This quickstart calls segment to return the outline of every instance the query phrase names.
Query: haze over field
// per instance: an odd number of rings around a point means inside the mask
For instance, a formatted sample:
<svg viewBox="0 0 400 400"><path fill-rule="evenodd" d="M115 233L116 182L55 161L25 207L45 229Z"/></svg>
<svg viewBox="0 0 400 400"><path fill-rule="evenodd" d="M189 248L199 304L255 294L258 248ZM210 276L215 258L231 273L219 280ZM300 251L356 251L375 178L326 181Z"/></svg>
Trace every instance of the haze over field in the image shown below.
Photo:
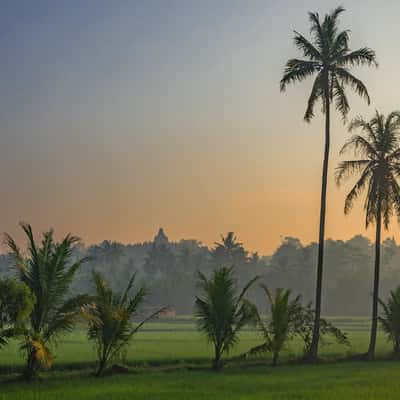
<svg viewBox="0 0 400 400"><path fill-rule="evenodd" d="M325 12L333 7L329 1L253 1L229 0L192 2L182 1L88 1L72 0L61 4L48 0L4 1L0 18L0 51L2 62L0 77L0 183L3 206L0 210L0 229L20 238L16 221L27 220L40 231L54 225L58 233L73 231L89 244L108 238L123 242L150 240L159 226L165 227L171 239L195 237L210 245L224 232L234 231L249 249L265 254L272 253L284 235L296 236L306 243L317 239L323 136L323 120L320 114L311 125L301 121L311 81L290 90L290 96L280 95L278 85L285 61L296 53L292 43L292 28L308 35L308 22L304 15L310 10ZM359 113L369 117L377 104L381 112L388 113L399 101L399 94L392 89L400 86L400 78L397 73L400 57L397 49L399 2L343 1L348 10L341 19L341 27L352 29L352 44L355 48L366 44L377 51L380 69L357 70L357 75L367 83L372 99L371 107L352 95L350 118ZM348 217L343 217L343 200L348 188L336 189L332 178L338 152L348 135L336 112L333 122L326 238L347 239L364 230L364 217L359 208ZM399 226L392 223L389 234L400 238ZM384 28L375 29L376 21L384 21Z"/></svg>

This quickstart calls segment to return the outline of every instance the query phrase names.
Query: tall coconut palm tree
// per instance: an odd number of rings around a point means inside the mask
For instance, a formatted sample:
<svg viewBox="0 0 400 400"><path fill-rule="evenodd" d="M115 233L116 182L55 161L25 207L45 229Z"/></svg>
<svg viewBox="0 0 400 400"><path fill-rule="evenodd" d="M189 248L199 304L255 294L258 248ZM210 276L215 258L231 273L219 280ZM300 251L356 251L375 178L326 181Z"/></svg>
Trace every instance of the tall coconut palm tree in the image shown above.
<svg viewBox="0 0 400 400"><path fill-rule="evenodd" d="M294 45L302 52L305 59L291 59L287 62L280 84L281 91L285 91L289 84L300 82L310 77L315 76L304 117L306 122L310 122L314 115L314 108L317 102L322 102L322 111L325 115L325 145L322 176L319 235L315 308L315 319L312 345L308 356L310 360L316 359L318 351L321 305L325 225L327 181L330 141L330 120L331 102L345 120L350 108L345 91L347 86L370 104L370 99L367 89L363 82L350 73L350 67L365 65L377 65L374 51L366 47L351 51L349 47L349 30L339 31L338 18L344 11L343 7L338 7L321 20L318 13L309 13L311 42L295 30Z"/></svg>
<svg viewBox="0 0 400 400"><path fill-rule="evenodd" d="M336 171L336 180L338 184L353 175L358 175L358 180L346 197L344 209L345 214L349 213L353 206L354 202L365 189L366 193L364 208L366 215L366 228L371 224L375 224L376 230L374 279L371 329L370 342L367 357L373 360L375 352L378 317L380 261L381 229L382 221L385 229L389 226L391 217L395 214L400 218L400 187L397 180L400 174L400 112L396 111L389 114L386 118L377 112L369 122L360 117L353 120L349 126L349 132L359 129L362 133L353 135L341 150L342 154L352 149L359 158L341 162Z"/></svg>
<svg viewBox="0 0 400 400"><path fill-rule="evenodd" d="M75 322L81 311L81 307L89 302L89 296L85 295L69 296L69 290L75 273L87 259L73 260L73 247L80 241L76 236L67 235L58 243L54 241L52 230L43 233L41 244L36 243L31 226L27 224L21 224L28 240L28 252L25 256L11 236L6 235L6 242L15 261L15 265L22 283L24 283L35 297L35 301L28 326L25 331L22 348L26 353L26 368L24 374L26 379L30 380L34 377L41 366L50 367L52 360L52 355L48 346L55 342L61 335L72 330Z"/></svg>

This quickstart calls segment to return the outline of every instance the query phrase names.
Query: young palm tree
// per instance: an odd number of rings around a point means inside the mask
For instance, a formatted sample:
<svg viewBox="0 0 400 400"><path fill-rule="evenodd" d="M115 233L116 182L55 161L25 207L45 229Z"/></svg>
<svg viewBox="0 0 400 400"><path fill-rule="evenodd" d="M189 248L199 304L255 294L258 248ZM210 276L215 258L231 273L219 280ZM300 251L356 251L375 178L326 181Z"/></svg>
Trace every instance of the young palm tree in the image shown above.
<svg viewBox="0 0 400 400"><path fill-rule="evenodd" d="M290 59L286 64L283 77L280 82L280 88L283 92L289 84L300 82L312 76L315 78L304 117L305 121L310 122L314 115L314 107L319 100L322 104L322 110L325 115L325 144L322 177L319 235L315 309L315 319L312 344L309 356L310 361L317 358L320 330L321 298L323 270L324 242L326 203L327 181L330 141L330 120L331 102L345 120L350 108L344 88L349 87L369 103L370 101L367 89L364 84L349 71L349 67L364 65L377 65L376 61L375 52L368 48L361 48L352 52L349 47L349 30L339 31L338 22L339 15L344 12L344 8L338 7L329 14L321 21L317 13L309 13L311 41L307 40L303 35L295 32L294 41L295 45L303 54L306 59Z"/></svg>
<svg viewBox="0 0 400 400"><path fill-rule="evenodd" d="M233 268L228 268L224 267L214 271L212 277L208 280L202 272L198 272L199 281L198 285L202 291L202 297L196 297L195 303L197 322L200 331L204 333L210 342L214 344L215 355L212 366L214 370L220 370L222 367L222 357L224 353L228 353L237 342L239 331L247 324L254 320L256 315L255 306L245 299L246 293L258 278L257 277L248 282L241 292L237 295L237 290L236 281L233 274Z"/></svg>
<svg viewBox="0 0 400 400"><path fill-rule="evenodd" d="M264 338L265 342L251 349L246 355L255 355L269 352L272 353L272 365L277 366L279 359L279 355L285 346L287 342L296 337L302 340L304 344L304 354L308 355L312 340L312 335L315 310L312 309L310 304L303 306L301 302L301 296L292 297L291 289L277 289L273 294L266 286L262 286L270 306L268 311L269 317L267 321L263 321L259 314L256 314L257 324ZM350 345L346 334L322 317L320 323L321 344L331 343L333 341L340 345Z"/></svg>
<svg viewBox="0 0 400 400"><path fill-rule="evenodd" d="M400 286L395 289L395 290L390 292L390 295L386 303L381 300L378 301L382 307L383 311L383 316L379 318L382 328L386 334L388 338L393 344L393 350L395 358L400 356Z"/></svg>
<svg viewBox="0 0 400 400"><path fill-rule="evenodd" d="M374 359L378 317L381 230L382 220L386 230L388 228L391 218L395 213L400 218L400 188L397 181L400 171L399 161L400 157L400 112L393 112L386 117L376 112L375 116L368 122L360 117L353 120L348 128L350 132L356 129L361 129L361 135L355 134L350 139L342 148L341 155L351 148L360 159L342 161L339 165L336 172L336 179L338 184L355 174L360 177L345 199L344 213L348 214L352 208L354 202L365 189L367 193L364 205L366 216L366 227L375 222L376 227L375 259L372 318L370 342L367 355L369 359Z"/></svg>
<svg viewBox="0 0 400 400"><path fill-rule="evenodd" d="M76 272L85 260L72 261L73 250L79 239L68 234L61 242L56 243L53 238L53 230L43 233L40 246L35 241L31 226L27 224L20 224L28 239L28 254L26 258L10 235L6 235L6 242L15 260L15 266L19 273L20 279L29 289L35 297L36 301L30 316L29 326L24 333L25 338L22 347L27 355L25 374L26 379L31 380L41 366L50 367L52 360L52 356L48 346L53 343L64 333L71 331L77 318L80 314L81 307L89 301L88 296L80 295L73 297L68 297L69 288Z"/></svg>
<svg viewBox="0 0 400 400"><path fill-rule="evenodd" d="M258 325L265 339L264 343L250 350L249 354L255 354L268 352L272 352L272 366L278 365L279 355L287 342L296 334L297 322L303 314L300 296L291 299L291 290L279 288L273 293L264 285L260 285L264 291L270 305L269 313L270 317L268 321L264 322L261 317L257 314Z"/></svg>
<svg viewBox="0 0 400 400"><path fill-rule="evenodd" d="M125 290L122 294L115 293L107 284L101 274L97 272L93 272L93 280L95 288L95 294L93 298L93 303L88 307L86 316L89 322L88 336L89 340L95 343L97 355L97 365L96 376L101 376L105 370L109 362L119 355L126 347L132 338L146 322L160 313L163 309L157 311L141 322L137 324L133 324L131 320L138 312L139 308L145 299L147 292L144 287L140 287L135 293L131 293L134 286L136 274L131 277Z"/></svg>

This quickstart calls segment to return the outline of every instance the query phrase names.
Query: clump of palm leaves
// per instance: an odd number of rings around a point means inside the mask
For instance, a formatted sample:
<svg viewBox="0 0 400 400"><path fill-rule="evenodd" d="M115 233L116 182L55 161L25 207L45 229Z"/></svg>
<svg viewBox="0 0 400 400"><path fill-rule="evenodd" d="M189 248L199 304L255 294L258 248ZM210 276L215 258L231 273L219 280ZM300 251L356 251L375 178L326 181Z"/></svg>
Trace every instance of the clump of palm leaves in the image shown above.
<svg viewBox="0 0 400 400"><path fill-rule="evenodd" d="M308 356L312 342L315 315L311 305L303 306L301 302L301 296L299 295L293 298L291 290L279 288L272 292L265 285L261 285L269 304L268 316L268 320L263 320L261 316L257 312L257 324L263 336L265 342L251 349L246 355L255 355L263 353L272 353L272 365L277 366L280 354L290 340L297 336L302 339L304 346L304 354ZM349 345L347 337L341 330L325 319L321 317L320 322L320 343L324 345L326 336L331 336L340 344Z"/></svg>
<svg viewBox="0 0 400 400"><path fill-rule="evenodd" d="M26 354L26 366L24 376L29 380L35 376L40 367L50 367L53 359L50 348L63 334L72 330L81 312L81 307L88 303L88 295L69 296L69 289L75 274L85 260L81 259L76 261L72 260L74 247L80 240L76 237L68 234L59 242L55 242L52 230L43 233L41 244L36 244L31 226L27 224L20 224L27 237L28 243L27 256L24 255L11 236L6 235L6 243L9 248L22 283L26 285L34 296L36 300L23 333L24 338L21 347Z"/></svg>
<svg viewBox="0 0 400 400"><path fill-rule="evenodd" d="M35 302L34 296L26 285L13 279L0 279L0 348L8 343L9 339L22 333L24 329L24 325L32 310Z"/></svg>
<svg viewBox="0 0 400 400"><path fill-rule="evenodd" d="M255 321L256 313L256 307L245 298L246 293L258 278L257 277L249 281L239 293L233 270L233 267L224 267L215 270L209 279L202 273L198 271L198 285L202 293L195 301L195 313L199 330L205 334L208 339L214 346L215 353L212 365L214 370L219 370L223 367L222 356L230 351L238 341L238 334L245 325Z"/></svg>
<svg viewBox="0 0 400 400"><path fill-rule="evenodd" d="M400 357L400 286L395 289L396 290L391 291L386 303L380 299L379 302L383 311L383 315L379 316L379 321L383 330L387 336L388 340L393 343L393 350L395 357Z"/></svg>
<svg viewBox="0 0 400 400"><path fill-rule="evenodd" d="M279 288L273 294L265 285L261 285L269 302L270 307L269 312L269 320L265 322L257 312L257 324L264 338L264 343L250 350L249 354L256 354L268 352L272 353L272 363L275 367L278 363L280 353L286 344L297 332L299 316L302 312L302 307L299 296L291 299L291 290Z"/></svg>
<svg viewBox="0 0 400 400"><path fill-rule="evenodd" d="M92 299L92 303L86 308L86 316L89 322L88 335L89 340L93 342L95 346L97 355L97 363L96 376L101 376L106 369L110 361L115 359L123 353L132 338L139 330L145 322L158 315L164 308L155 312L148 317L137 324L132 324L132 318L138 314L139 309L146 297L147 291L144 287L140 287L136 292L132 293L134 286L136 274L131 277L125 290L122 294L116 293L110 288L101 274L97 272L93 272L93 281L95 288L95 293Z"/></svg>

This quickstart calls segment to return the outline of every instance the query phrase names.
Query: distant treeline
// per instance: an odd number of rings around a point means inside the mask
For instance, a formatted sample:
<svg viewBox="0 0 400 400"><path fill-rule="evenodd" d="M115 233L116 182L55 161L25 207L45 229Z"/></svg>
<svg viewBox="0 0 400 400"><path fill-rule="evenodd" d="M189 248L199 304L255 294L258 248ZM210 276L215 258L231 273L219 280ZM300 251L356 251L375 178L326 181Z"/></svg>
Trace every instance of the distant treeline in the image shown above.
<svg viewBox="0 0 400 400"><path fill-rule="evenodd" d="M249 253L232 233L228 233L221 241L210 248L195 240L182 240L178 242L170 242L161 228L152 242L125 245L120 243L107 241L87 247L82 245L76 249L76 257L89 256L90 260L78 272L72 288L76 292L91 292L91 270L100 271L116 290L123 290L133 271L137 271L138 280L150 288L149 306L168 305L175 309L177 313L193 313L193 296L196 291L197 270L208 274L216 267L234 265L240 283L244 283L256 275L261 275L265 283L271 288L291 288L295 294L302 294L305 303L314 300L315 270L317 243L303 245L299 239L286 237L271 256L260 256L256 253ZM357 236L347 241L333 240L326 240L326 261L325 267L323 313L327 315L369 315L372 301L373 265L373 244L364 236ZM400 284L400 247L391 239L386 239L382 245L381 297L386 298L389 291ZM11 263L7 255L0 255L0 275L9 275L15 273L10 267ZM265 301L260 292L255 289L250 298L261 306Z"/></svg>

